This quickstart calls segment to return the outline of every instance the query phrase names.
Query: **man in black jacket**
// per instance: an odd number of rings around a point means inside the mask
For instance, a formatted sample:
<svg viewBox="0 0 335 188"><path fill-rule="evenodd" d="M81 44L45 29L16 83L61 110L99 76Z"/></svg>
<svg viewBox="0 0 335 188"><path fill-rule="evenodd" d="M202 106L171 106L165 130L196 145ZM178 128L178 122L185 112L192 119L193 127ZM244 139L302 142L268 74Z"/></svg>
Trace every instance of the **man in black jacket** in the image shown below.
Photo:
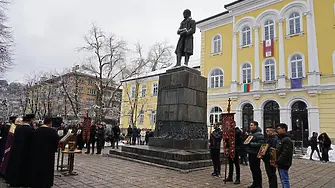
<svg viewBox="0 0 335 188"><path fill-rule="evenodd" d="M242 139L241 136L241 131L237 126L235 129L235 156L233 160L231 157L228 157L229 161L229 173L228 177L226 181L228 182L232 182L233 180L233 176L234 166L235 164L236 172L236 182L235 180L234 184L240 184L240 171L239 156Z"/></svg>
<svg viewBox="0 0 335 188"><path fill-rule="evenodd" d="M278 136L275 131L274 127L270 126L268 126L266 130L267 137L267 141L266 142L269 146L266 153L262 158L264 163L267 175L268 176L269 188L276 188L278 187L277 182L276 167L271 165L270 160L270 150L271 148L275 149L277 148L278 140Z"/></svg>
<svg viewBox="0 0 335 188"><path fill-rule="evenodd" d="M214 131L211 133L210 138L210 150L211 156L213 163L214 171L211 176L220 177L221 170L220 153L220 149L222 137L223 136L222 133L221 129L218 126L216 122L214 125Z"/></svg>
<svg viewBox="0 0 335 188"><path fill-rule="evenodd" d="M113 143L112 147L114 150L115 146L115 142L116 144L116 148L119 149L118 145L120 138L120 131L119 124L118 122L115 126L114 125L112 129L114 136L113 140L112 144Z"/></svg>
<svg viewBox="0 0 335 188"><path fill-rule="evenodd" d="M319 158L321 162L321 158L320 153L318 147L318 141L317 136L318 138L318 133L314 132L313 132L309 142L310 142L311 150L312 150L310 156L310 160L314 160L312 158L314 151L316 151L319 157Z"/></svg>
<svg viewBox="0 0 335 188"><path fill-rule="evenodd" d="M287 125L282 123L282 124L277 125L277 131L279 135L280 139L280 141L277 148L277 158L276 163L282 185L283 188L290 188L289 177L288 171L291 166L292 166L293 150L293 143L287 133Z"/></svg>
<svg viewBox="0 0 335 188"><path fill-rule="evenodd" d="M262 175L260 167L260 159L256 157L261 146L264 142L264 134L263 136L262 131L258 126L258 122L255 121L251 123L250 128L250 132L249 136L253 136L250 142L246 144L246 149L249 155L249 159L250 169L252 173L253 183L247 188L261 188L262 186Z"/></svg>

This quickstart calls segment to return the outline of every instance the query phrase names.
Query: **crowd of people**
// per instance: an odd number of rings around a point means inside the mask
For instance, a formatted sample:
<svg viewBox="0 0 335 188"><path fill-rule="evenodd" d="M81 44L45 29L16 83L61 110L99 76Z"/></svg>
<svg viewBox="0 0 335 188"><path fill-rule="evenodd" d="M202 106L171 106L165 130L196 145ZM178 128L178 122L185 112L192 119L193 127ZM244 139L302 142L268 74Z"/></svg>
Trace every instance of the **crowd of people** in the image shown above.
<svg viewBox="0 0 335 188"><path fill-rule="evenodd" d="M235 148L229 148L235 150L235 158L228 158L229 168L228 176L224 180L228 182L233 182L233 178L234 166L236 173L234 184L240 184L240 164L249 165L253 181L249 188L262 188L262 182L261 161L263 161L268 178L269 188L278 188L277 176L276 172L278 171L281 182L283 188L290 188L289 175L289 170L292 164L293 152L293 143L287 132L287 124L280 124L275 127L270 126L266 128L266 136L264 136L258 122L255 121L251 123L249 132L243 131L236 127L235 130ZM214 124L214 130L210 136L210 148L214 169L212 176L217 177L221 177L221 171L220 152L222 137L222 132L217 124ZM276 160L271 162L270 152L270 148L276 149ZM264 144L267 144L268 148L264 153L259 151ZM248 161L246 159L248 155ZM229 147L228 145L224 147ZM249 139L249 141L245 140Z"/></svg>
<svg viewBox="0 0 335 188"><path fill-rule="evenodd" d="M150 136L151 137L154 137L154 132L150 129L142 129L138 128L135 126L132 127L130 124L127 130L127 143L131 145L148 145Z"/></svg>
<svg viewBox="0 0 335 188"><path fill-rule="evenodd" d="M0 144L1 170L1 175L7 183L12 187L22 187L45 188L51 187L53 185L54 175L54 167L55 153L58 147L59 137L56 132L52 127L52 118L45 118L43 124L38 126L34 122L35 115L31 114L27 114L22 118L11 117L8 123L1 125L0 132L1 137Z"/></svg>

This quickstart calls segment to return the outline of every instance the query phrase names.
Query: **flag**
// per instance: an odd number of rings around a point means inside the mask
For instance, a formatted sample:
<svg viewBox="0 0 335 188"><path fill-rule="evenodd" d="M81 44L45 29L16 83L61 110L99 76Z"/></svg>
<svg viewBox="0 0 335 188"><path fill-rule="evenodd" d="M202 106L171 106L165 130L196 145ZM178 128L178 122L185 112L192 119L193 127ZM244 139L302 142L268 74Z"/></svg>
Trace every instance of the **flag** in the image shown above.
<svg viewBox="0 0 335 188"><path fill-rule="evenodd" d="M274 56L274 41L270 39L271 40L267 40L263 41L263 55L265 58Z"/></svg>
<svg viewBox="0 0 335 188"><path fill-rule="evenodd" d="M250 84L244 84L244 93L250 92Z"/></svg>
<svg viewBox="0 0 335 188"><path fill-rule="evenodd" d="M302 78L292 78L291 81L291 89L297 89L302 88Z"/></svg>

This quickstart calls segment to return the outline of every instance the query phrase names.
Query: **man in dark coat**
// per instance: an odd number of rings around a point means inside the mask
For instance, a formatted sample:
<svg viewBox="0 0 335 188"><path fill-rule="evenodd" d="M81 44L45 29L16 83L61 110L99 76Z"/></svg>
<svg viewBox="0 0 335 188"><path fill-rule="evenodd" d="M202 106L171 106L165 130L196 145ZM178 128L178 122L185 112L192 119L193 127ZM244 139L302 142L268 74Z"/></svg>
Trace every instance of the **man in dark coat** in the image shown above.
<svg viewBox="0 0 335 188"><path fill-rule="evenodd" d="M132 130L132 145L136 145L136 139L138 135L137 127L135 125Z"/></svg>
<svg viewBox="0 0 335 188"><path fill-rule="evenodd" d="M235 156L233 160L231 157L228 157L229 161L229 174L227 179L226 180L227 182L231 182L233 181L233 177L234 165L236 169L236 182L235 180L234 184L240 184L240 169L239 158L240 148L242 144L241 134L241 130L237 127L235 129L235 146L234 151L235 149Z"/></svg>
<svg viewBox="0 0 335 188"><path fill-rule="evenodd" d="M277 125L277 131L279 135L280 139L279 143L277 147L277 159L275 163L276 163L282 185L282 187L287 188L291 187L290 186L289 177L288 171L289 173L289 169L292 165L293 151L293 143L291 139L288 135L287 132L288 127L286 124L280 123L282 124Z"/></svg>
<svg viewBox="0 0 335 188"><path fill-rule="evenodd" d="M97 148L97 153L95 154L99 154L97 155L101 154L102 148L104 147L105 141L105 130L102 124L99 124L97 128L96 134Z"/></svg>
<svg viewBox="0 0 335 188"><path fill-rule="evenodd" d="M112 148L114 149L115 147L115 143L116 145L117 150L119 148L118 145L120 138L120 132L119 123L117 123L112 129L114 137L113 135L113 143Z"/></svg>
<svg viewBox="0 0 335 188"><path fill-rule="evenodd" d="M5 174L5 178L6 182L12 186L23 187L31 187L32 183L32 143L34 131L32 125L35 115L33 114L28 114L23 117L23 125L19 127L15 130L14 137L11 149L11 153L6 173Z"/></svg>
<svg viewBox="0 0 335 188"><path fill-rule="evenodd" d="M252 173L253 183L247 188L261 188L262 186L262 175L260 167L260 160L257 156L259 150L261 146L264 142L264 135L262 134L262 130L258 127L259 123L255 121L251 123L250 128L250 132L249 136L253 136L250 142L246 144L246 149L249 155L249 161L250 169Z"/></svg>
<svg viewBox="0 0 335 188"><path fill-rule="evenodd" d="M89 142L87 144L87 152L84 154L89 154L90 152L91 146L90 146L92 143L92 154L94 154L94 151L96 139L96 125L94 124L90 127L89 138Z"/></svg>
<svg viewBox="0 0 335 188"><path fill-rule="evenodd" d="M180 35L177 46L175 52L177 56L177 62L176 66L181 66L181 59L184 55L185 59L185 64L187 67L189 60L190 56L193 55L193 35L196 31L196 22L191 17L191 11L187 9L183 12L184 19L181 23L179 28L177 32L178 35Z"/></svg>
<svg viewBox="0 0 335 188"><path fill-rule="evenodd" d="M220 177L221 170L220 153L221 142L223 135L221 130L218 126L216 122L214 125L214 131L211 133L210 138L210 145L209 147L214 169L214 171L211 176Z"/></svg>
<svg viewBox="0 0 335 188"><path fill-rule="evenodd" d="M132 135L132 129L130 124L127 130L127 135L128 141L130 144L131 146L132 142L132 139L131 141Z"/></svg>
<svg viewBox="0 0 335 188"><path fill-rule="evenodd" d="M314 151L316 151L319 157L320 161L322 160L318 147L318 134L319 133L313 132L309 142L310 142L311 149L310 160L314 160L312 158Z"/></svg>
<svg viewBox="0 0 335 188"><path fill-rule="evenodd" d="M49 188L53 186L54 178L54 172L55 152L57 152L58 142L59 137L55 130L51 128L52 124L52 118L44 118L44 124L35 131L34 136L32 148L32 156L33 154L32 160L33 168L32 175L33 173L32 180L32 188Z"/></svg>
<svg viewBox="0 0 335 188"><path fill-rule="evenodd" d="M262 159L264 163L267 175L268 176L269 188L276 188L278 187L277 182L276 167L271 165L270 156L270 148L277 149L278 139L279 141L278 136L275 131L275 128L271 126L270 126L266 128L267 140L266 142L269 146L266 153L262 158Z"/></svg>

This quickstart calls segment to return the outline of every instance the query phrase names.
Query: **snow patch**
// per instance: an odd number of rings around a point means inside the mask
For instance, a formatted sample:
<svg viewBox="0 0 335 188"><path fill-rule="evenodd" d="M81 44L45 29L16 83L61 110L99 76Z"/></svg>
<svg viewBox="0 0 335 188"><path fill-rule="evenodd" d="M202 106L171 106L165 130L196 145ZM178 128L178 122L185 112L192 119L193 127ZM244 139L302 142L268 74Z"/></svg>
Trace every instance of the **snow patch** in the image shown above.
<svg viewBox="0 0 335 188"><path fill-rule="evenodd" d="M332 150L329 151L329 161L331 162L335 162L335 145L330 146L332 147ZM305 159L309 159L310 157L311 151L311 147L308 147L307 152L307 154L302 157ZM315 160L320 160L316 151L313 154L312 159ZM319 154L322 156L322 153Z"/></svg>

